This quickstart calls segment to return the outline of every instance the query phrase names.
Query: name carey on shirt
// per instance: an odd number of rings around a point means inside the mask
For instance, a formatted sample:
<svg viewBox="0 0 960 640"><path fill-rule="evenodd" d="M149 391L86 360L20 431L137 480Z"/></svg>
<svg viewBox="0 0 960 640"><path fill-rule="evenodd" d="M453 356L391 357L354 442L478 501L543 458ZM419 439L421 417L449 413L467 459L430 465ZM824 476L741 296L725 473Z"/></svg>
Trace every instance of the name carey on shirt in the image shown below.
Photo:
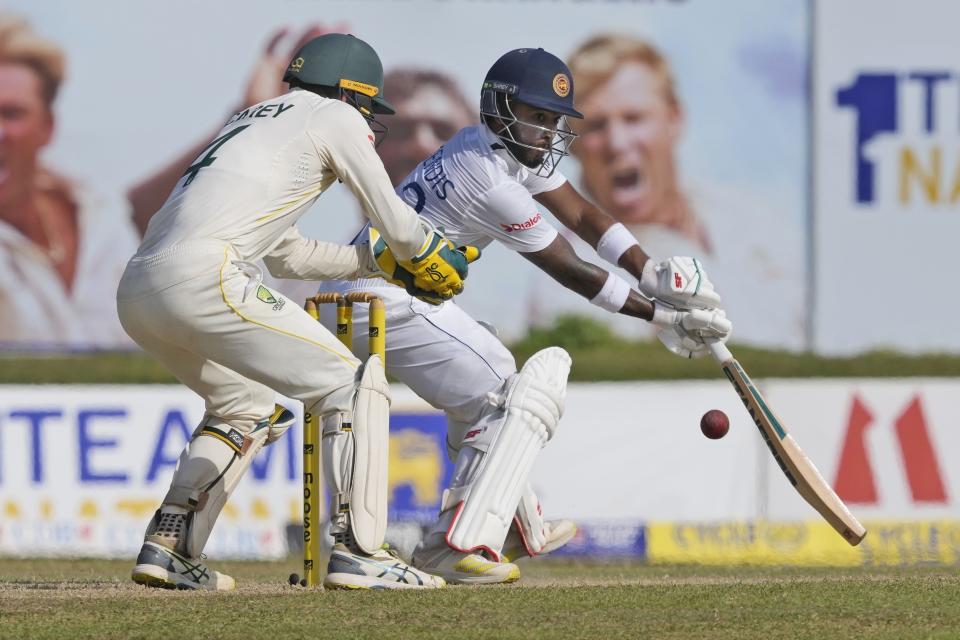
<svg viewBox="0 0 960 640"><path fill-rule="evenodd" d="M255 105L233 115L224 126L232 124L240 120L252 118L260 118L271 117L276 118L286 111L293 108L295 104L285 104L281 102L262 105Z"/></svg>

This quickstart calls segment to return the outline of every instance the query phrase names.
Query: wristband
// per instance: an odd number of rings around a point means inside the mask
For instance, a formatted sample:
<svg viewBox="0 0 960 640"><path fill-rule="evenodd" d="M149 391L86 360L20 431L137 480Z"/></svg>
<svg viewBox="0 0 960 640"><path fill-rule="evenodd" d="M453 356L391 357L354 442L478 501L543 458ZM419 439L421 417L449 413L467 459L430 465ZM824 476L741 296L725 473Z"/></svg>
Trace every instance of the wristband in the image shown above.
<svg viewBox="0 0 960 640"><path fill-rule="evenodd" d="M597 247L597 254L604 260L613 265L618 265L619 260L622 255L633 246L639 246L638 242L622 223L615 223L604 233L598 242Z"/></svg>
<svg viewBox="0 0 960 640"><path fill-rule="evenodd" d="M599 293L590 300L591 303L614 313L619 312L625 304L629 296L631 289L629 284L623 279L613 273L608 273L608 277Z"/></svg>

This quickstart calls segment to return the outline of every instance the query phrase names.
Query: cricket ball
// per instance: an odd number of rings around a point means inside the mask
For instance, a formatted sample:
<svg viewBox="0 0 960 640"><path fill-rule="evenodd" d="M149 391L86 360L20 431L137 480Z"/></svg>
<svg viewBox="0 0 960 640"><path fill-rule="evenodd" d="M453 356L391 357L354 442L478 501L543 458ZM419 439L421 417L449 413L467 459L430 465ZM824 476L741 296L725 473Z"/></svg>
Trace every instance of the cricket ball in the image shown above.
<svg viewBox="0 0 960 640"><path fill-rule="evenodd" d="M707 438L714 439L719 439L726 435L729 429L729 419L725 413L716 409L705 412L700 421L700 427L702 432Z"/></svg>

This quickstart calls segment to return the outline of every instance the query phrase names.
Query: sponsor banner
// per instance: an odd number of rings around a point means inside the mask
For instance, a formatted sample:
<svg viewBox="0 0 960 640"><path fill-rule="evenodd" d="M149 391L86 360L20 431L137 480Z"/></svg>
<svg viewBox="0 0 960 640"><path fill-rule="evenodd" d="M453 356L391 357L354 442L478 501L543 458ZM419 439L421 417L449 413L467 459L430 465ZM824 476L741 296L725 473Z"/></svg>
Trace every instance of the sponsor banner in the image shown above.
<svg viewBox="0 0 960 640"><path fill-rule="evenodd" d="M422 413L392 413L390 425L390 446L388 474L390 495L389 510L389 520L427 524L435 519L439 511L443 488L448 485L453 471L453 465L446 454L446 417L440 412Z"/></svg>
<svg viewBox="0 0 960 640"><path fill-rule="evenodd" d="M819 564L850 565L859 564L858 553L825 522L781 523L739 521L715 523L651 523L648 528L648 558L650 562L664 563L735 564L788 564L811 565Z"/></svg>
<svg viewBox="0 0 960 640"><path fill-rule="evenodd" d="M183 386L46 386L0 387L0 554L19 555L129 556L138 550L148 521L167 490L180 453L203 414L203 402ZM297 528L302 518L301 431L299 426L259 454L222 513L205 551L218 557L275 558L288 554L288 524ZM444 449L445 418L405 389L396 389L391 424L389 483L391 517L398 521L425 522L437 512L442 488L453 470ZM302 414L299 403L280 398L299 418Z"/></svg>
<svg viewBox="0 0 960 640"><path fill-rule="evenodd" d="M950 0L918 0L907 3L866 0L823 1L815 2L814 114L814 348L823 353L855 353L866 349L893 347L910 351L953 350L960 348L960 333L944 330L942 319L960 314L960 299L943 295L942 275L954 271L955 240L960 234L960 132L960 82L955 25L960 18L960 5ZM869 314L869 321L856 321L865 315L864 301L887 300L892 292L907 292L912 300L937 300L937 314L917 313L914 304L891 304Z"/></svg>
<svg viewBox="0 0 960 640"><path fill-rule="evenodd" d="M582 526L570 550L603 555L635 555L648 543L638 522L818 522L818 516L784 478L729 383L718 381L571 384L562 426L537 460L529 478L547 519L570 518ZM0 386L0 554L129 555L136 550L148 520L166 491L180 452L204 412L201 400L181 386ZM947 455L960 449L960 431L953 428L959 380L909 379L905 380L765 381L760 385L772 409L854 513L864 522L960 522L960 472ZM279 557L288 552L288 527L295 530L302 517L300 428L261 453L231 499L211 539L208 551L221 557ZM434 518L453 469L445 450L445 418L404 387L396 386L392 408L389 481L391 523L404 527L403 539L415 545L416 531ZM729 414L730 434L719 440L706 440L697 426L704 411L716 408ZM780 545L790 542L789 529L776 529L763 534ZM890 528L888 538L901 546L910 531ZM949 538L942 527L930 534Z"/></svg>
<svg viewBox="0 0 960 640"><path fill-rule="evenodd" d="M770 405L823 475L854 513L862 520L909 520L924 521L960 519L960 467L951 463L951 454L960 450L960 432L956 428L956 400L960 387L958 379L914 379L888 380L768 381L764 386ZM756 516L773 520L805 520L814 514L784 479L771 457L767 456L759 471L761 479L757 486L764 491L758 500L761 510Z"/></svg>
<svg viewBox="0 0 960 640"><path fill-rule="evenodd" d="M639 521L629 522L615 522L592 521L577 523L577 532L573 539L564 546L550 554L552 556L571 556L601 558L608 557L623 557L635 559L645 559L647 552L647 530L645 524Z"/></svg>
<svg viewBox="0 0 960 640"><path fill-rule="evenodd" d="M770 520L804 522L818 515L795 491L780 470L736 394L725 380L718 381L571 385L562 426L538 459L531 478L547 517L567 517L579 521L606 519L685 522ZM772 410L852 511L861 519L926 521L960 519L960 468L950 464L949 452L960 450L960 431L953 428L960 381L948 379L834 380L766 380L758 383ZM731 424L728 435L717 441L705 439L698 427L701 414L714 407L728 414Z"/></svg>
<svg viewBox="0 0 960 640"><path fill-rule="evenodd" d="M824 521L810 521L790 523L759 521L751 522L728 522L650 523L647 532L647 559L654 563L739 564L786 565L871 566L914 564L932 564L955 565L960 559L960 521L866 521L867 537L856 547L851 547Z"/></svg>
<svg viewBox="0 0 960 640"><path fill-rule="evenodd" d="M545 518L570 518L576 521L698 520L751 519L759 512L758 467L770 457L734 390L724 378L712 381L632 382L569 385L561 427L541 453L531 473L531 483L539 495ZM721 440L707 440L698 426L703 413L714 408L724 411L732 421L729 433Z"/></svg>

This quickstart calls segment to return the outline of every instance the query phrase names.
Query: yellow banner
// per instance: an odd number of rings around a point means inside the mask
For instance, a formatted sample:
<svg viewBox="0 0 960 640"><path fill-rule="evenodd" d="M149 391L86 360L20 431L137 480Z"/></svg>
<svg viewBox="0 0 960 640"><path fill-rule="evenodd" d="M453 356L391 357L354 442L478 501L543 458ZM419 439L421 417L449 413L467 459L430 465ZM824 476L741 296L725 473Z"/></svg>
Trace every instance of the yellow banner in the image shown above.
<svg viewBox="0 0 960 640"><path fill-rule="evenodd" d="M758 521L754 522L687 523L653 523L648 526L647 545L648 560L653 563L694 563L714 565L731 564L855 566L866 565L935 564L954 564L960 561L960 521L895 522L891 521L865 522L868 534L858 547L851 547L825 522L778 523Z"/></svg>

